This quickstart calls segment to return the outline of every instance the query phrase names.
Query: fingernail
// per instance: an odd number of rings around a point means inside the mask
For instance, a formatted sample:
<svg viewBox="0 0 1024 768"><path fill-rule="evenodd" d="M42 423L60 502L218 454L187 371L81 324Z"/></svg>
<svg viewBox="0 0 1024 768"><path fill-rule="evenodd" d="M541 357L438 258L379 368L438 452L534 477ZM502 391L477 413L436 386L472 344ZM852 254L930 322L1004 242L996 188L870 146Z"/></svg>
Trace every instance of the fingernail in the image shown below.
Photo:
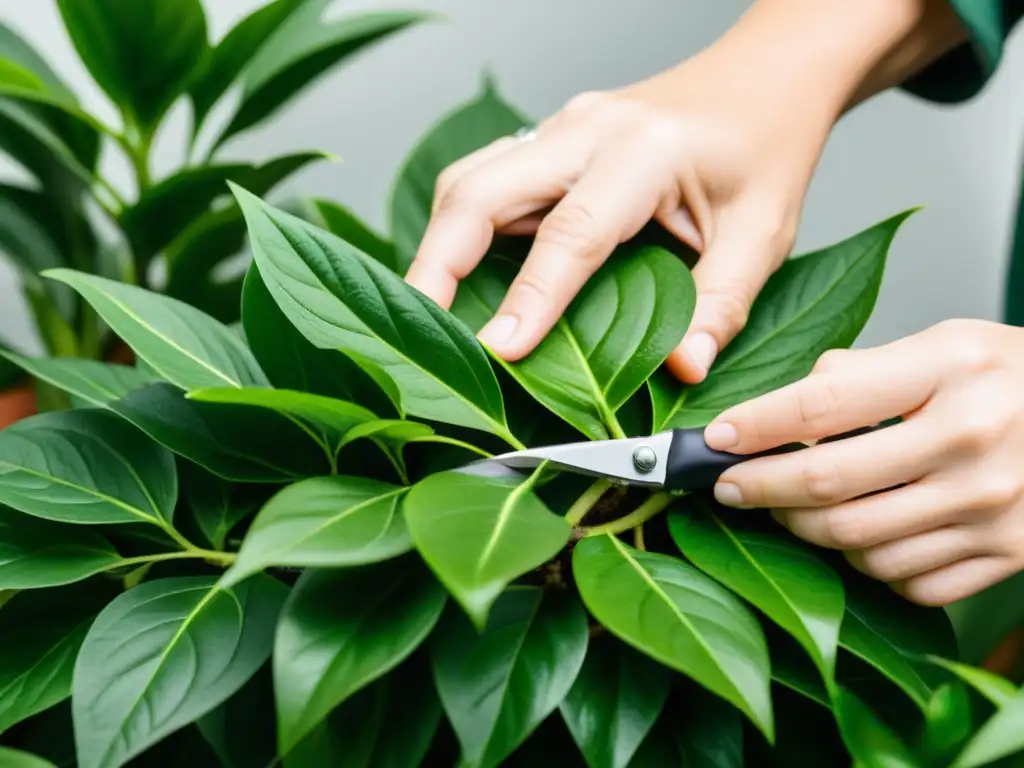
<svg viewBox="0 0 1024 768"><path fill-rule="evenodd" d="M684 348L693 363L699 367L706 374L709 370L718 352L717 345L713 337L706 333L698 333L684 341Z"/></svg>
<svg viewBox="0 0 1024 768"><path fill-rule="evenodd" d="M519 324L518 318L512 315L497 315L479 332L478 337L481 342L493 348L508 342L514 334Z"/></svg>
<svg viewBox="0 0 1024 768"><path fill-rule="evenodd" d="M738 486L732 483L716 483L714 490L714 494L717 501L724 506L735 507L741 507L743 504L742 494Z"/></svg>
<svg viewBox="0 0 1024 768"><path fill-rule="evenodd" d="M725 450L738 444L739 440L738 433L735 427L731 424L723 422L716 422L707 426L704 432L704 438L707 446L715 450Z"/></svg>

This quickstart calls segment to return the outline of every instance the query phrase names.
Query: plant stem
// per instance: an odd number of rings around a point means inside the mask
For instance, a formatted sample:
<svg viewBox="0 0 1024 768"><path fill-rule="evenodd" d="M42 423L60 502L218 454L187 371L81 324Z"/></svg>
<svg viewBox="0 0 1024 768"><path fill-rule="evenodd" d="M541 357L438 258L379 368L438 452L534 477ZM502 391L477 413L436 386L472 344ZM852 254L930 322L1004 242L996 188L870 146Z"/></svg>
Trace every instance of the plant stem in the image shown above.
<svg viewBox="0 0 1024 768"><path fill-rule="evenodd" d="M236 554L231 552L221 552L193 547L189 550L138 556L124 559L113 565L112 568L120 568L159 562L188 559L203 559L217 562L222 565L227 566L233 564L236 559Z"/></svg>
<svg viewBox="0 0 1024 768"><path fill-rule="evenodd" d="M599 479L592 484L572 505L565 516L565 520L574 527L578 526L584 517L613 485L609 479Z"/></svg>
<svg viewBox="0 0 1024 768"><path fill-rule="evenodd" d="M190 541L174 528L170 523L164 522L160 522L156 525L162 530L187 553L203 552L206 551L198 547Z"/></svg>
<svg viewBox="0 0 1024 768"><path fill-rule="evenodd" d="M643 524L640 524L633 529L634 543L635 548L640 551L645 551Z"/></svg>
<svg viewBox="0 0 1024 768"><path fill-rule="evenodd" d="M620 518L601 525L590 527L584 527L580 529L586 537L607 534L618 534L634 529L656 516L672 503L678 496L664 492L652 495L632 512Z"/></svg>
<svg viewBox="0 0 1024 768"><path fill-rule="evenodd" d="M411 442L431 442L451 445L479 455L484 458L492 458L493 454L483 449L463 441L453 438L441 435L428 435L421 438L418 438Z"/></svg>

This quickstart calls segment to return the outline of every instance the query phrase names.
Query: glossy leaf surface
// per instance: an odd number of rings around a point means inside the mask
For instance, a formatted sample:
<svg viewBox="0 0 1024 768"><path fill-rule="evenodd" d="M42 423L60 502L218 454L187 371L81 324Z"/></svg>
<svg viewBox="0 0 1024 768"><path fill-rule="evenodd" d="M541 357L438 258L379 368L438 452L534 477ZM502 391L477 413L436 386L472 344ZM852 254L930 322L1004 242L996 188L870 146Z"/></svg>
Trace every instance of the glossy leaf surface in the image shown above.
<svg viewBox="0 0 1024 768"><path fill-rule="evenodd" d="M682 561L665 555L638 551L611 536L595 536L580 541L573 553L573 572L580 594L591 614L612 633L659 662L681 672L738 707L771 740L773 733L773 716L769 689L770 669L767 646L762 629L743 603L720 585Z"/></svg>
<svg viewBox="0 0 1024 768"><path fill-rule="evenodd" d="M495 480L458 473L437 473L414 485L404 503L406 521L417 549L444 585L469 615L476 626L483 628L493 603L512 580L538 567L555 556L568 540L572 528L564 519L551 513L533 492L529 484Z"/></svg>
<svg viewBox="0 0 1024 768"><path fill-rule="evenodd" d="M974 768L978 766L990 765L1000 759L1024 751L1024 730L1020 727L1024 718L1024 693L1019 692L1016 696L995 712L981 727L963 749L952 764L954 768Z"/></svg>
<svg viewBox="0 0 1024 768"><path fill-rule="evenodd" d="M323 227L389 268L396 271L395 245L375 231L352 211L334 201L318 199L310 202Z"/></svg>
<svg viewBox="0 0 1024 768"><path fill-rule="evenodd" d="M7 747L0 746L0 763L7 768L58 768L52 762L27 752Z"/></svg>
<svg viewBox="0 0 1024 768"><path fill-rule="evenodd" d="M265 496L253 486L227 482L189 461L178 461L178 472L183 494L193 518L205 537L215 549L223 549L228 535L240 521L257 510Z"/></svg>
<svg viewBox="0 0 1024 768"><path fill-rule="evenodd" d="M918 768L919 764L898 737L870 708L848 690L841 688L836 692L835 715L845 742L855 760L855 764L864 768Z"/></svg>
<svg viewBox="0 0 1024 768"><path fill-rule="evenodd" d="M6 358L33 376L61 389L90 406L105 407L135 390L154 382L154 376L147 371L139 368L78 358L53 358L47 357L31 358L0 351L0 355Z"/></svg>

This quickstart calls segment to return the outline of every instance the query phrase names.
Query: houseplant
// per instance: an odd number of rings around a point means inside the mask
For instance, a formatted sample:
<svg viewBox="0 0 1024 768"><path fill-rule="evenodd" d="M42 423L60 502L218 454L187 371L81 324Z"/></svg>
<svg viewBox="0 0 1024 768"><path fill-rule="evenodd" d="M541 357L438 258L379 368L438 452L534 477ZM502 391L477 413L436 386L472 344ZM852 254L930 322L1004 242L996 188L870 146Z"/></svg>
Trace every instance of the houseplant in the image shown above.
<svg viewBox="0 0 1024 768"><path fill-rule="evenodd" d="M121 125L109 125L80 105L76 96L39 53L9 27L0 26L0 150L27 170L32 184L0 184L0 252L13 261L47 354L114 360L124 349L72 291L38 277L41 270L64 266L163 291L197 305L227 321L235 320L242 276L214 276L210 264L243 251L244 231L240 213L226 192L225 182L231 179L263 195L296 172L326 157L322 151L302 151L256 163L218 159L220 149L233 138L261 126L326 72L374 44L428 17L424 13L399 11L354 13L331 21L323 15L332 0L273 0L243 19L218 42L210 43L202 0L55 0L66 30L85 68L117 109ZM183 97L191 107L192 127L181 163L162 178L153 178L150 153L172 106ZM99 164L103 150L118 151L133 170L133 189L116 189ZM212 119L229 103L232 109L221 127ZM13 394L9 400L31 409L31 401ZM0 424L23 414L0 414Z"/></svg>
<svg viewBox="0 0 1024 768"><path fill-rule="evenodd" d="M511 366L490 358L473 336L499 301L524 243L499 242L445 312L404 283L400 228L414 234L426 219L422 209L392 219L393 240L367 230L343 208L313 204L345 238L271 206L238 185L231 187L247 221L254 261L245 276L239 330L170 297L75 270L50 270L46 278L75 291L136 353L131 366L67 358L6 358L71 395L75 409L34 416L0 432L0 584L6 602L0 610L0 739L8 759L95 768L175 764L243 766L586 765L590 766L707 765L979 766L1024 747L1014 719L1024 699L1008 681L961 664L945 612L914 606L848 569L840 557L802 545L758 511L727 512L702 493L678 497L614 489L545 470L518 484L452 472L474 458L511 448L704 423L722 408L805 375L824 350L851 344L872 310L890 243L908 214L897 215L835 245L789 261L760 295L750 322L705 383L685 391L658 373L660 362L683 336L695 299L689 270L649 232L622 247L577 298L556 331L528 359ZM401 177L423 180L443 153L436 130L412 154ZM622 301L614 316L605 297L614 290ZM394 199L410 201L399 179Z"/></svg>

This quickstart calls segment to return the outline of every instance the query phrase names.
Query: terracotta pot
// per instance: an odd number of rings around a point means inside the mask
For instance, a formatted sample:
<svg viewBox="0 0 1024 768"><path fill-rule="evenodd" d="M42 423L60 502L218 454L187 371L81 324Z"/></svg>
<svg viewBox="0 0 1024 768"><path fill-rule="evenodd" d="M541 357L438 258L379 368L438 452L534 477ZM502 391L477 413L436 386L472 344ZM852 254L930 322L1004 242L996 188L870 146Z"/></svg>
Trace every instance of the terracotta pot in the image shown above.
<svg viewBox="0 0 1024 768"><path fill-rule="evenodd" d="M30 383L23 386L0 392L0 429L33 415L37 412L35 387Z"/></svg>

